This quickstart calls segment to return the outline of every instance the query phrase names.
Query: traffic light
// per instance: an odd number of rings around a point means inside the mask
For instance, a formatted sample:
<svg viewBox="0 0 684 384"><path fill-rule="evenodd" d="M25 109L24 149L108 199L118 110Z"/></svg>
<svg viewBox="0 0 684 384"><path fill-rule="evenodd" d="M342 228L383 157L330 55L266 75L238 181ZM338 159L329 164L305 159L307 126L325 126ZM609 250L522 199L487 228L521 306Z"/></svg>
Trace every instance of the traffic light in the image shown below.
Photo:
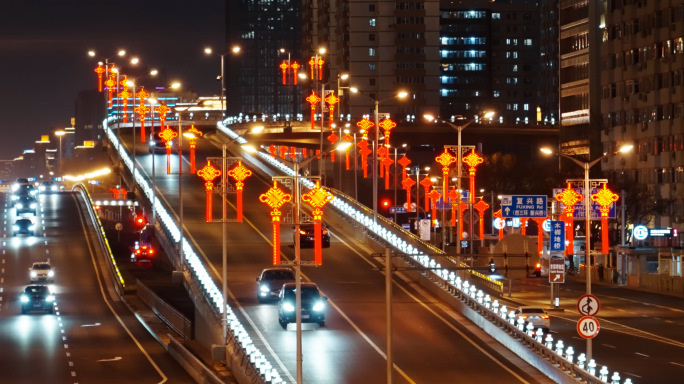
<svg viewBox="0 0 684 384"><path fill-rule="evenodd" d="M136 228L140 228L140 229L145 227L147 223L146 217L143 214L137 213L134 218L134 225Z"/></svg>

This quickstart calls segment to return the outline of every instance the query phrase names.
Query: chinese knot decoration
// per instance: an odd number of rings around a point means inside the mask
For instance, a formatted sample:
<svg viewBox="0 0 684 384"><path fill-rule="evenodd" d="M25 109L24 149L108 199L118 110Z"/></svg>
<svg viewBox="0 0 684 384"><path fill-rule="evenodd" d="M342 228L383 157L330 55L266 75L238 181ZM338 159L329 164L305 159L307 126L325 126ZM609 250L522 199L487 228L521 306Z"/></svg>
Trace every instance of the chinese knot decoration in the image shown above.
<svg viewBox="0 0 684 384"><path fill-rule="evenodd" d="M411 164L411 160L404 154L398 161L399 165L403 166L402 167L402 180L406 178L407 177L406 168Z"/></svg>
<svg viewBox="0 0 684 384"><path fill-rule="evenodd" d="M284 85L287 83L286 79L287 75L287 71L289 67L287 61L283 61L279 66L282 72L282 84Z"/></svg>
<svg viewBox="0 0 684 384"><path fill-rule="evenodd" d="M206 222L213 222L212 213L212 208L213 204L212 200L213 184L213 180L217 177L221 175L221 171L215 168L208 162L202 169L196 172L198 176L205 180L206 200Z"/></svg>
<svg viewBox="0 0 684 384"><path fill-rule="evenodd" d="M425 194L424 201L424 209L426 213L429 209L428 191L433 184L433 181L426 174L425 178L420 181L421 186L423 186Z"/></svg>
<svg viewBox="0 0 684 384"><path fill-rule="evenodd" d="M243 212L243 196L244 180L248 177L252 175L252 171L246 168L242 164L240 160L237 166L227 172L227 175L232 177L236 181L237 197L237 222L242 222Z"/></svg>
<svg viewBox="0 0 684 384"><path fill-rule="evenodd" d="M171 142L178 134L167 126L159 134L160 138L164 141L166 149L167 155L167 174L171 173L170 165L171 147Z"/></svg>
<svg viewBox="0 0 684 384"><path fill-rule="evenodd" d="M104 67L100 64L98 64L98 65L94 70L98 77L98 92L102 92L103 88L103 83L102 79L103 77L103 73L106 71Z"/></svg>
<svg viewBox="0 0 684 384"><path fill-rule="evenodd" d="M473 205L473 209L474 208L478 211L479 217L479 237L480 239L484 239L484 217L485 211L489 208L489 204L488 204L481 198L477 203Z"/></svg>
<svg viewBox="0 0 684 384"><path fill-rule="evenodd" d="M427 195L426 193L426 198L428 197L431 199L432 203L431 211L432 215L432 222L433 226L437 226L437 217L436 212L437 202L442 195L440 192L433 188Z"/></svg>
<svg viewBox="0 0 684 384"><path fill-rule="evenodd" d="M333 145L338 141L339 137L333 132L332 131L330 135L328 135L327 140L330 141L331 145ZM335 162L335 151L331 151L333 152L330 152L331 162Z"/></svg>
<svg viewBox="0 0 684 384"><path fill-rule="evenodd" d="M361 156L361 164L363 171L364 175L364 179L368 177L368 171L367 167L368 163L368 157L372 152L368 147L368 141L365 139L362 140L356 145L360 148L359 152Z"/></svg>
<svg viewBox="0 0 684 384"><path fill-rule="evenodd" d="M349 154L351 150L351 145L346 148L345 153L345 158L346 162L345 167L346 165L346 170L350 170L350 158ZM342 137L342 140L350 142L354 139L352 135L348 133Z"/></svg>
<svg viewBox="0 0 684 384"><path fill-rule="evenodd" d="M195 155L196 141L198 137L204 134L200 131L192 124L190 129L187 132L191 134L189 138L190 153L191 173L195 173Z"/></svg>
<svg viewBox="0 0 684 384"><path fill-rule="evenodd" d="M540 257L542 256L543 252L543 241L544 237L543 224L548 218L549 217L545 217L543 218L533 218L537 225L538 237L537 242L538 240L538 253Z"/></svg>
<svg viewBox="0 0 684 384"><path fill-rule="evenodd" d="M384 159L388 157L388 153L389 151L387 147L383 145L384 146L379 146L376 150L376 155L379 160L380 164L382 164ZM384 177L384 167L380 167L380 171L379 175L380 177Z"/></svg>
<svg viewBox="0 0 684 384"><path fill-rule="evenodd" d="M127 113L128 99L133 95L128 91L127 76L123 76L123 80L119 82L121 86L122 84L123 90L120 94L119 92L119 97L122 103L123 107L123 122L126 123L127 121Z"/></svg>
<svg viewBox="0 0 684 384"><path fill-rule="evenodd" d="M388 146L390 145L390 132L395 126L396 128L396 123L391 120L391 119L388 118L379 123L379 127L383 129L385 140L385 145Z"/></svg>
<svg viewBox="0 0 684 384"><path fill-rule="evenodd" d="M287 194L277 187L277 183L275 180L273 186L266 193L259 195L259 200L272 208L271 214L273 231L273 252L272 259L273 265L280 265L280 218L282 214L280 207L284 204L291 201L292 197L290 194Z"/></svg>
<svg viewBox="0 0 684 384"><path fill-rule="evenodd" d="M111 74L107 80L105 82L105 86L107 87L108 93L108 106L112 108L112 101L114 88L116 84L115 78L115 74Z"/></svg>
<svg viewBox="0 0 684 384"><path fill-rule="evenodd" d="M143 144L146 140L145 127L144 123L145 119L145 115L150 111L150 108L145 105L145 99L150 95L142 87L139 92L136 93L136 95L140 100L139 106L135 107L134 111L139 115L140 123L140 127L141 141Z"/></svg>
<svg viewBox="0 0 684 384"><path fill-rule="evenodd" d="M411 201L411 190L412 188L416 183L413 179L409 177L405 177L402 181L402 188L406 190L407 207L407 211L410 211Z"/></svg>
<svg viewBox="0 0 684 384"><path fill-rule="evenodd" d="M566 248L566 253L570 250L574 249L574 225L572 225L574 213L574 208L575 204L583 200L583 195L571 188L571 184L568 182L568 187L562 191L558 194L554 196L555 199L565 205L564 213L566 216L567 221L571 224L566 232L566 238L568 241L568 245Z"/></svg>
<svg viewBox="0 0 684 384"><path fill-rule="evenodd" d="M443 153L436 157L436 161L442 166L443 182L442 192L447 193L448 189L448 184L449 168L453 163L458 162L458 158L450 154L446 148Z"/></svg>
<svg viewBox="0 0 684 384"><path fill-rule="evenodd" d="M607 188L607 184L603 183L603 188L591 196L591 200L596 202L600 205L600 209L602 236L602 253L609 253L608 232L608 217L610 210L610 205L619 199L619 196Z"/></svg>
<svg viewBox="0 0 684 384"><path fill-rule="evenodd" d="M476 166L484 162L484 159L476 153L474 149L473 149L470 154L464 157L462 161L467 164L468 164L469 168L470 195L470 203L475 203L475 184Z"/></svg>
<svg viewBox="0 0 684 384"><path fill-rule="evenodd" d="M306 101L310 104L311 108L311 130L315 129L315 112L317 103L321 101L321 99L313 90L311 95L307 96Z"/></svg>
<svg viewBox="0 0 684 384"><path fill-rule="evenodd" d="M451 211L452 209L451 218L451 225L452 227L456 225L456 212L455 212L458 207L457 203L458 204L462 204L460 192L454 188L453 188L448 192L447 196L449 199L451 203ZM460 238L459 236L459 240L460 242Z"/></svg>
<svg viewBox="0 0 684 384"><path fill-rule="evenodd" d="M297 84L297 80L298 70L301 66L295 61L288 65L288 61L283 61L279 66L282 72L282 84L285 85L287 84L287 73L288 69L292 68L293 80L293 84L295 85Z"/></svg>
<svg viewBox="0 0 684 384"><path fill-rule="evenodd" d="M311 79L315 79L315 72L317 72L318 76L318 80L322 80L323 78L322 68L324 63L323 59L319 57L312 57L309 61L308 63L310 67L311 75Z"/></svg>
<svg viewBox="0 0 684 384"><path fill-rule="evenodd" d="M374 127L375 124L368 119L369 118L365 118L355 124L361 129L362 133L362 139L367 141L368 137L368 133L370 129Z"/></svg>
<svg viewBox="0 0 684 384"><path fill-rule="evenodd" d="M160 131L163 131L165 127L166 114L170 111L169 107L162 103L154 109L159 115L160 123ZM154 126L154 121L153 124Z"/></svg>
<svg viewBox="0 0 684 384"><path fill-rule="evenodd" d="M320 181L316 180L316 187L312 189L307 193L302 195L302 200L309 203L314 208L313 212L314 232L314 261L315 265L322 265L322 230L321 226L323 211L320 209L333 199L333 195L328 192L324 189L320 187Z"/></svg>
<svg viewBox="0 0 684 384"><path fill-rule="evenodd" d="M335 104L339 103L339 98L333 93L332 92L326 97L325 98L325 102L328 104L329 108L329 127L332 129L334 114Z"/></svg>

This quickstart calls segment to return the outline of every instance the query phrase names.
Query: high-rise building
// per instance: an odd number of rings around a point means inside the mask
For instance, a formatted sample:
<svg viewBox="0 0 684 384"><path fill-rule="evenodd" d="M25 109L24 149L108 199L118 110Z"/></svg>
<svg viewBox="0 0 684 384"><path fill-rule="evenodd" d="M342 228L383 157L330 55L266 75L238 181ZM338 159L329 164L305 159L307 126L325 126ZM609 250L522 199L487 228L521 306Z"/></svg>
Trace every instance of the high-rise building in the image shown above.
<svg viewBox="0 0 684 384"><path fill-rule="evenodd" d="M277 114L283 116L301 113L300 91L292 83L282 84L282 78L279 66L290 58L290 64L296 61L303 66L301 50L301 0L276 1L270 2L255 0L232 0L226 2L226 44L224 56L224 72L226 91L226 111L229 116L235 116L241 113L246 115ZM239 47L239 51L233 51L232 47Z"/></svg>
<svg viewBox="0 0 684 384"><path fill-rule="evenodd" d="M663 215L657 215L652 223L642 223L657 228L673 227L684 231L684 4L684 0L608 2L605 17L605 32L602 47L602 104L603 122L601 136L604 152L610 153L624 143L632 143L635 147L633 155L611 157L602 163L603 170L619 177L647 186L657 200L669 200L668 211Z"/></svg>

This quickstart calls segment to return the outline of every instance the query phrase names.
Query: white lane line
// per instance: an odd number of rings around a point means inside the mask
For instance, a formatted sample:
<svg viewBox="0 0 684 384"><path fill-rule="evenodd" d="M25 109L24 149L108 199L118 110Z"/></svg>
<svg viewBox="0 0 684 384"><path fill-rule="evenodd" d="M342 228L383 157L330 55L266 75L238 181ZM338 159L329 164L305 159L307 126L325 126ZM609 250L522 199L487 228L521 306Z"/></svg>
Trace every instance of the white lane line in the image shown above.
<svg viewBox="0 0 684 384"><path fill-rule="evenodd" d="M638 378L642 378L643 377L632 373L626 372L625 371L625 375L636 377Z"/></svg>
<svg viewBox="0 0 684 384"><path fill-rule="evenodd" d="M74 365L73 361L69 361L68 364L70 367L73 367Z"/></svg>
<svg viewBox="0 0 684 384"><path fill-rule="evenodd" d="M616 346L611 345L607 344L601 344L604 346L611 348L616 349Z"/></svg>
<svg viewBox="0 0 684 384"><path fill-rule="evenodd" d="M675 362L669 362L670 364L682 367L684 367L684 364Z"/></svg>
<svg viewBox="0 0 684 384"><path fill-rule="evenodd" d="M651 356L637 352L634 353L636 354L644 357L648 357L647 358Z"/></svg>
<svg viewBox="0 0 684 384"><path fill-rule="evenodd" d="M91 242L86 229L86 224L83 218L83 213L79 204L75 204L80 213L79 217L82 226L82 230L88 246L88 250L91 257L91 261L98 283L100 292L103 299L112 314L114 315L118 322L148 361L151 364L162 379L158 384L164 383L168 381L168 379L160 368L129 329L121 318L111 305L109 297L105 292L105 288L95 259L95 255L93 250L94 246Z"/></svg>
<svg viewBox="0 0 684 384"><path fill-rule="evenodd" d="M66 349L70 348L68 346L68 344L64 344L64 348Z"/></svg>

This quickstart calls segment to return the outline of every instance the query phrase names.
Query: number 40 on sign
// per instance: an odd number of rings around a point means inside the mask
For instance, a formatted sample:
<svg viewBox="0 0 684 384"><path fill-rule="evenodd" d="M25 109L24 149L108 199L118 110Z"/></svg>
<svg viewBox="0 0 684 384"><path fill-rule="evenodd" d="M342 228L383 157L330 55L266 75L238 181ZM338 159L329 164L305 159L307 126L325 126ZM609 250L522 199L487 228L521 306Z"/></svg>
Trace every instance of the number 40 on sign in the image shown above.
<svg viewBox="0 0 684 384"><path fill-rule="evenodd" d="M577 329L579 335L586 339L592 339L598 334L600 326L598 321L595 317L591 316L584 316L578 320Z"/></svg>

